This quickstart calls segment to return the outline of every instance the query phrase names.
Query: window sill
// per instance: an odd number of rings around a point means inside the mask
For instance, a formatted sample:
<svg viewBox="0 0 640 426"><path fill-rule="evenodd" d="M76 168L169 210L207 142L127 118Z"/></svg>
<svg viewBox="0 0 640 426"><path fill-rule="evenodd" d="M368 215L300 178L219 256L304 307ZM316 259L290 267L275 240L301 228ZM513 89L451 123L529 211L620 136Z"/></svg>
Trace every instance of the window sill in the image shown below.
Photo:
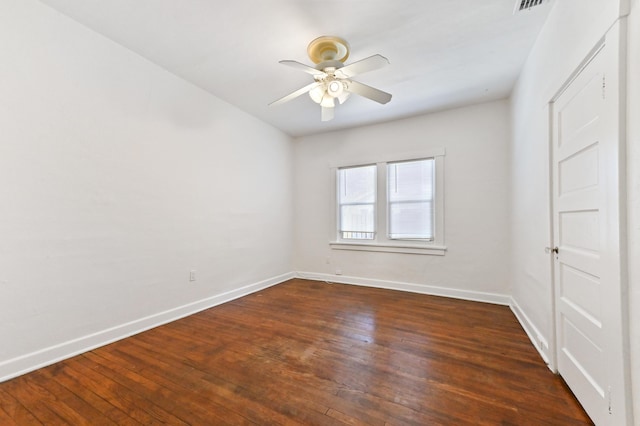
<svg viewBox="0 0 640 426"><path fill-rule="evenodd" d="M445 246L429 245L419 245L399 244L371 243L360 243L337 241L331 241L329 244L332 250L347 250L364 251L379 252L402 253L425 255L429 255L444 256L447 249Z"/></svg>

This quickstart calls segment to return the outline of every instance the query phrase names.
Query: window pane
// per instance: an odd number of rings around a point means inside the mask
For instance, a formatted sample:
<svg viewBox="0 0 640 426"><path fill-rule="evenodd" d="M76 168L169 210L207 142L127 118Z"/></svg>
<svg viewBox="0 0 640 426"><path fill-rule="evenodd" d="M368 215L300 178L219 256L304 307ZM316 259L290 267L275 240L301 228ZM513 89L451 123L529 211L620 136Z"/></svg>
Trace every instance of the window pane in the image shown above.
<svg viewBox="0 0 640 426"><path fill-rule="evenodd" d="M339 170L339 198L340 204L359 203L375 203L376 181L375 175L376 165L368 166L349 168Z"/></svg>
<svg viewBox="0 0 640 426"><path fill-rule="evenodd" d="M399 201L432 200L433 196L434 159L423 160L393 163L389 163L388 168L388 196L390 202Z"/></svg>
<svg viewBox="0 0 640 426"><path fill-rule="evenodd" d="M375 210L376 188L376 165L358 167L340 169L338 175L339 229L341 239L375 239Z"/></svg>
<svg viewBox="0 0 640 426"><path fill-rule="evenodd" d="M341 228L342 238L365 239L373 239L375 230L374 208L374 204L367 204L363 205L347 205L341 206L340 212L341 216Z"/></svg>
<svg viewBox="0 0 640 426"><path fill-rule="evenodd" d="M388 172L388 182L389 216L388 220L389 226L389 238L396 239L433 239L433 207L434 185L434 159L389 163L387 168Z"/></svg>
<svg viewBox="0 0 640 426"><path fill-rule="evenodd" d="M395 239L433 239L433 205L431 201L425 202L410 202L394 203L390 204L389 237Z"/></svg>

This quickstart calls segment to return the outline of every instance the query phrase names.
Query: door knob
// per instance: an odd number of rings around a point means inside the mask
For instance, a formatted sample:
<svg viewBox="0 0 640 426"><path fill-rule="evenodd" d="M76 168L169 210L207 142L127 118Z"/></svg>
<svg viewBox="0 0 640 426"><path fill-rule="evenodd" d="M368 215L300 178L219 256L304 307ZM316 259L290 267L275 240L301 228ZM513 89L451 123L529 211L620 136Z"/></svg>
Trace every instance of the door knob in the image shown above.
<svg viewBox="0 0 640 426"><path fill-rule="evenodd" d="M557 246L552 248L548 247L545 247L545 252L547 253L551 253L552 251L555 255L556 254L560 251L559 250Z"/></svg>

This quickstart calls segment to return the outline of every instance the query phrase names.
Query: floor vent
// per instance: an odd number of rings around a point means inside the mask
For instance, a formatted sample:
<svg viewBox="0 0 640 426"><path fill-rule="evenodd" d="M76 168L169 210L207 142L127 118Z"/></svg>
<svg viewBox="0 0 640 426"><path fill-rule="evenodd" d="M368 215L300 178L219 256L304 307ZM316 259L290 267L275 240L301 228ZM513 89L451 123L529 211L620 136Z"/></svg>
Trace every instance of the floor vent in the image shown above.
<svg viewBox="0 0 640 426"><path fill-rule="evenodd" d="M515 8L514 10L514 14L520 12L532 9L533 7L538 6L542 4L547 2L549 0L516 0Z"/></svg>

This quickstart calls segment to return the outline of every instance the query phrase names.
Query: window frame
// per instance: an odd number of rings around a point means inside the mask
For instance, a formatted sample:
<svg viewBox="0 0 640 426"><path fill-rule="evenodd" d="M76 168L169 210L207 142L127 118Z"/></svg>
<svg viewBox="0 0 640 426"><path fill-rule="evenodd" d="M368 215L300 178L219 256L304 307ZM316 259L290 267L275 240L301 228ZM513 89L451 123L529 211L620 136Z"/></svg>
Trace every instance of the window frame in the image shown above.
<svg viewBox="0 0 640 426"><path fill-rule="evenodd" d="M330 239L329 244L331 249L418 254L429 255L445 255L446 247L444 243L444 165L445 149L439 149L413 153L407 153L382 160L378 159L365 161L348 161L330 165L332 180L333 200L331 204L333 208ZM392 163L421 160L434 159L434 221L434 234L432 240L401 239L390 239L389 234L389 210L390 204L388 200L388 164ZM338 170L342 168L365 166L376 164L376 197L374 213L376 222L375 235L374 240L341 239L338 226L340 219L338 199Z"/></svg>

